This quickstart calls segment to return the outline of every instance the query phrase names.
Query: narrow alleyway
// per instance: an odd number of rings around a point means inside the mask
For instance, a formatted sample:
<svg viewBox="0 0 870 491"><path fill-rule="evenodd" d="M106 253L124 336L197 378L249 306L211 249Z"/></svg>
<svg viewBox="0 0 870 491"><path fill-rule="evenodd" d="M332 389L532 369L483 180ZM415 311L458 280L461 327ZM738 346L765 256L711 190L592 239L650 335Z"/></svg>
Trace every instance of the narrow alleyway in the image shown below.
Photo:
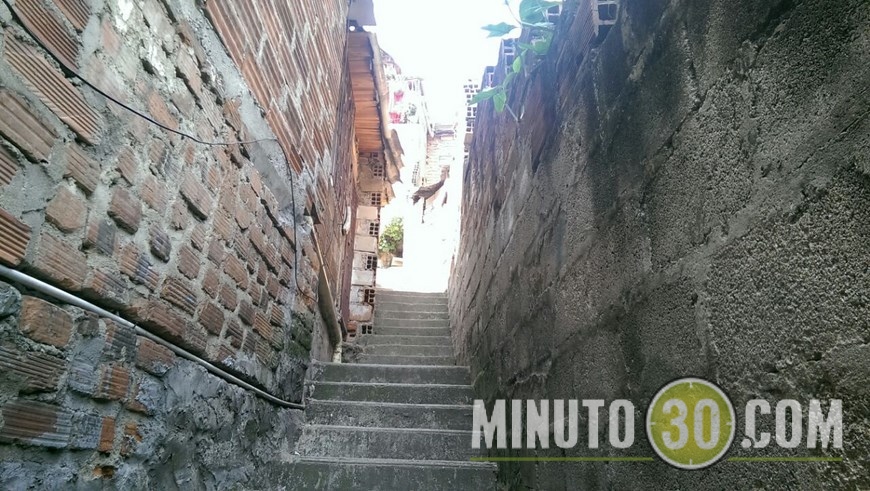
<svg viewBox="0 0 870 491"><path fill-rule="evenodd" d="M317 365L303 432L299 444L300 462L296 464L301 481L297 489L367 489L371 490L424 489L470 489L483 490L495 488L495 464L469 462L478 451L471 449L472 397L468 367L455 366L448 325L445 294L390 291L380 291L373 333L361 336L358 343L361 352L347 355L351 363L321 363Z"/></svg>

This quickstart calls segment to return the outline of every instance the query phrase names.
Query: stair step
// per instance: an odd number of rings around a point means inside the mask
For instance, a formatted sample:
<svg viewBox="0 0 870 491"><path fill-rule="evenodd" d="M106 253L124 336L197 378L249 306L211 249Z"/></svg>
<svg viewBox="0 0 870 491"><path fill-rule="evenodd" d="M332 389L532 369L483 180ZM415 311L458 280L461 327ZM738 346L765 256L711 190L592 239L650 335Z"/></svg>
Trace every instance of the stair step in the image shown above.
<svg viewBox="0 0 870 491"><path fill-rule="evenodd" d="M453 356L453 351L451 346L424 345L388 345L381 344L377 345L365 346L363 353L373 355L390 355L413 356Z"/></svg>
<svg viewBox="0 0 870 491"><path fill-rule="evenodd" d="M409 303L419 305L430 305L447 306L447 299L446 295L430 294L417 294L413 295L399 294L396 292L390 292L380 291L376 293L376 302L379 303L383 302L390 303Z"/></svg>
<svg viewBox="0 0 870 491"><path fill-rule="evenodd" d="M289 464L282 464L286 483L292 483L292 489L314 489L326 491L333 491L353 489L364 489L372 491L405 490L426 489L436 491L471 489L482 491L495 490L497 465L484 463L430 460L426 461L390 459L368 459L313 457L302 457L296 462Z"/></svg>
<svg viewBox="0 0 870 491"><path fill-rule="evenodd" d="M298 446L302 454L306 456L362 458L367 459L402 459L411 456L416 460L469 461L472 456L481 456L485 450L471 448L472 432L459 430L439 430L415 428L368 428L326 425L305 425Z"/></svg>
<svg viewBox="0 0 870 491"><path fill-rule="evenodd" d="M364 346L387 345L419 345L446 346L452 347L452 342L450 336L414 336L370 334L358 337L357 344Z"/></svg>
<svg viewBox="0 0 870 491"><path fill-rule="evenodd" d="M446 298L444 302L429 303L412 303L401 301L397 302L391 301L386 301L379 297L376 299L376 309L391 311L416 312L432 312L447 311L447 305Z"/></svg>
<svg viewBox="0 0 870 491"><path fill-rule="evenodd" d="M363 364L317 363L313 372L314 380L321 380L337 382L397 383L418 384L467 385L471 382L468 367L458 366L415 366Z"/></svg>
<svg viewBox="0 0 870 491"><path fill-rule="evenodd" d="M446 319L400 319L392 318L376 317L374 323L375 328L382 327L441 327L445 328L449 327L449 320L445 318Z"/></svg>
<svg viewBox="0 0 870 491"><path fill-rule="evenodd" d="M310 394L311 398L321 400L388 402L415 404L471 404L473 400L473 393L470 385L440 384L400 384L378 383L348 382L318 382Z"/></svg>
<svg viewBox="0 0 870 491"><path fill-rule="evenodd" d="M415 356L393 355L377 355L364 353L359 356L357 363L364 364L406 365L423 366L455 366L455 358L452 356Z"/></svg>
<svg viewBox="0 0 870 491"><path fill-rule="evenodd" d="M446 309L442 311L410 311L388 310L379 308L376 308L374 317L376 324L379 319L410 319L415 320L420 319L422 320L431 319L448 320L448 313Z"/></svg>
<svg viewBox="0 0 870 491"><path fill-rule="evenodd" d="M470 430L473 420L473 405L415 404L356 401L328 401L311 399L305 413L307 424L327 424L347 426L392 428L417 428L463 430Z"/></svg>
<svg viewBox="0 0 870 491"><path fill-rule="evenodd" d="M450 329L447 327L404 327L382 326L376 326L374 329L374 335L388 335L411 336L425 336L450 337Z"/></svg>

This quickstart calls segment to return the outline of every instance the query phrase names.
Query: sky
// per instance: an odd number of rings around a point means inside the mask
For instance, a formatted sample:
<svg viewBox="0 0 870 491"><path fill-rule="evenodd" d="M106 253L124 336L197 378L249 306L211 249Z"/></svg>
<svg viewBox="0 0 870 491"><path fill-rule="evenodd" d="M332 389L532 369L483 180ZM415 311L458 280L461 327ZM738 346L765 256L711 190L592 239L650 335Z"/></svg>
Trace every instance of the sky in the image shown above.
<svg viewBox="0 0 870 491"><path fill-rule="evenodd" d="M485 67L497 63L499 40L486 37L488 33L480 28L484 25L513 20L502 0L374 0L375 12L377 24L376 31L380 46L396 60L405 75L418 76L424 78L430 112L437 122L446 122L456 118L458 113L464 114L464 98L461 85L470 78L476 83L480 82Z"/></svg>

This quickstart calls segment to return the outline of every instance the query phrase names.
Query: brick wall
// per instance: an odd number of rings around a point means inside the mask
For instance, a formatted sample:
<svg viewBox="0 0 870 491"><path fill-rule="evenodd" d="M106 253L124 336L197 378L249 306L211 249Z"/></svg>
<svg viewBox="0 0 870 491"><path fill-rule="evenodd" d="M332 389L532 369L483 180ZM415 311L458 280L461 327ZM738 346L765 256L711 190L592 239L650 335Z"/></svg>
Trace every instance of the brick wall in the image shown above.
<svg viewBox="0 0 870 491"><path fill-rule="evenodd" d="M277 138L284 152L271 140L242 146L206 146L167 132L110 102L66 72L24 29L5 6L0 6L3 33L0 48L0 261L116 312L156 334L287 400L299 400L310 355L326 356L315 298L318 265L306 223L297 224L290 195L296 189L300 214L308 195L317 195L330 250L325 253L336 281L346 252L331 239L340 236L340 218L354 194L347 175L353 153L352 115L340 122L334 115L348 100L347 83L342 81L346 2L261 2L236 8L225 2L206 1L203 11L190 2L150 0L93 4L83 0L18 0L14 6L26 26L65 63L102 89L167 126L208 141ZM91 400L112 400L121 412L148 413L137 402L139 383L158 376L136 362L154 348L102 320L87 320L36 299L25 298L19 320L1 332L2 361L19 382L0 387L1 435L5 442L30 438L13 425L14 415L38 406L43 421L65 422L47 441L69 442L81 427L76 418L86 418L88 443L101 431L113 434L111 452L120 451L128 424L124 413L90 418ZM87 354L88 366L78 369L76 353L100 343L118 347Z"/></svg>

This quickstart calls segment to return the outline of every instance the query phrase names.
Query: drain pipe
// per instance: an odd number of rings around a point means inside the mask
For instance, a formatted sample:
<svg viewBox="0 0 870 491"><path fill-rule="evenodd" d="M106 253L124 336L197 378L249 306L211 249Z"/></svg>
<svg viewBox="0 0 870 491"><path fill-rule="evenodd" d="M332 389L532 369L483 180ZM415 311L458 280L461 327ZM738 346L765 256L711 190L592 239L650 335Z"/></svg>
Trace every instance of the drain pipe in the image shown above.
<svg viewBox="0 0 870 491"><path fill-rule="evenodd" d="M56 287L16 270L0 265L0 276L15 283L19 284L54 298L64 303L78 307L91 312L134 330L136 334L146 338L167 348L180 357L188 360L201 366L214 375L230 383L252 392L258 396L276 405L287 408L296 409L305 409L305 405L283 400L258 388L219 368L207 361L108 311Z"/></svg>
<svg viewBox="0 0 870 491"><path fill-rule="evenodd" d="M318 241L315 234L312 234L314 246L320 266L318 276L318 305L327 327L327 331L330 343L334 346L332 360L335 363L340 363L342 356L343 331L340 322L340 318L336 310L334 300L329 283L328 277L326 273L326 267Z"/></svg>

